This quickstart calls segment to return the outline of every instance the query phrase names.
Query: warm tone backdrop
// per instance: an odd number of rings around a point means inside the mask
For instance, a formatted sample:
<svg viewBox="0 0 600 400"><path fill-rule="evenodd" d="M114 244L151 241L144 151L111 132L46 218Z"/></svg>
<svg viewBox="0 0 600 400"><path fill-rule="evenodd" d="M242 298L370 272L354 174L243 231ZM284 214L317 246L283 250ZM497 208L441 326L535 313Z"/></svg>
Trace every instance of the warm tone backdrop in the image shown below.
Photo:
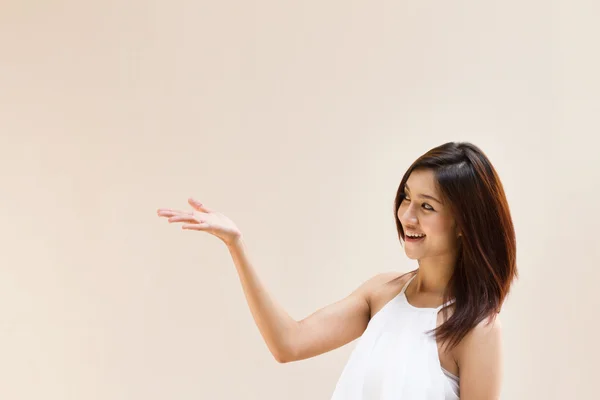
<svg viewBox="0 0 600 400"><path fill-rule="evenodd" d="M381 271L414 269L397 241L392 208L396 187L409 163L429 149L450 140L470 140L487 152L503 180L517 231L520 278L502 312L505 336L505 374L503 399L593 399L597 394L599 348L592 338L597 337L599 247L596 232L599 220L598 94L598 2L513 0L502 2L456 1L381 2L173 1L2 1L0 8L0 164L2 170L0 280L0 398L14 400L327 399L354 344L306 361L282 365L273 360L254 325L225 245L207 233L183 231L155 215L158 207L186 208L189 195L230 216L243 230L256 267L272 294L298 319L346 295L364 280Z"/></svg>

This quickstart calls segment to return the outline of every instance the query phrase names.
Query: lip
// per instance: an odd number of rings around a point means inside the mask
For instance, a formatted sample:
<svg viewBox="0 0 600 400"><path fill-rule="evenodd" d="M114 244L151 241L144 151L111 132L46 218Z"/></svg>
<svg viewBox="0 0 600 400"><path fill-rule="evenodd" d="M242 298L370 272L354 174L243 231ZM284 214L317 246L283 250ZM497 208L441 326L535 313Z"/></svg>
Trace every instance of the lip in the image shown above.
<svg viewBox="0 0 600 400"><path fill-rule="evenodd" d="M407 235L405 235L405 240L406 242L417 243L423 241L426 237L426 236L416 239L418 238L411 238Z"/></svg>

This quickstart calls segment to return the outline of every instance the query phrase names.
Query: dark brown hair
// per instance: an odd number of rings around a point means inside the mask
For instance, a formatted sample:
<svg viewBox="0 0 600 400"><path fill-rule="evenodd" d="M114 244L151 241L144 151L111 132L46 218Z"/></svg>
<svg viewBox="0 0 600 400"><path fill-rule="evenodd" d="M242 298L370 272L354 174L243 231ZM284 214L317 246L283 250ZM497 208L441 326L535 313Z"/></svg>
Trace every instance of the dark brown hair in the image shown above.
<svg viewBox="0 0 600 400"><path fill-rule="evenodd" d="M404 188L410 174L417 169L432 169L444 202L448 204L459 230L462 234L456 264L444 296L444 302L454 298L455 309L451 317L433 331L438 339L448 344L449 348L455 347L467 333L480 322L489 317L493 319L500 309L509 291L512 281L517 277L516 256L516 239L509 208L501 181L487 156L476 146L468 142L449 142L432 149L417 159L409 168L402 179L397 192L394 205L394 215L400 241L404 243L405 235L397 214L405 195Z"/></svg>

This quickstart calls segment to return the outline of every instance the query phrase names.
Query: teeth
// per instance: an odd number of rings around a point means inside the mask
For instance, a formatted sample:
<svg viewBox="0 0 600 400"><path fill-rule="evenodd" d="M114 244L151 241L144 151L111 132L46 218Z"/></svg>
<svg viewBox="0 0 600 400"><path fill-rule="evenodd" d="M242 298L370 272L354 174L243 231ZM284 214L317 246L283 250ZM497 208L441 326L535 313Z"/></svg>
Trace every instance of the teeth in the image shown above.
<svg viewBox="0 0 600 400"><path fill-rule="evenodd" d="M424 234L416 234L418 235L412 234L408 234L406 235L412 238L421 238L425 236Z"/></svg>

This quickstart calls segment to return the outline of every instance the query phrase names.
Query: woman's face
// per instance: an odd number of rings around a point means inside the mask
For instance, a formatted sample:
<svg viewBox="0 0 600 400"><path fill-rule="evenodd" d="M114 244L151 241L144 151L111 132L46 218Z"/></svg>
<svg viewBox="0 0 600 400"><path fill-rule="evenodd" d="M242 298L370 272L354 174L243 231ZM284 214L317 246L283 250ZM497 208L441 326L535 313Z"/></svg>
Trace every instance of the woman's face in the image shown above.
<svg viewBox="0 0 600 400"><path fill-rule="evenodd" d="M422 259L426 257L434 257L455 254L458 244L458 232L448 206L442 203L443 199L437 188L433 171L428 169L414 170L409 177L405 189L406 197L399 207L397 215L405 233L405 251L409 259ZM412 234L425 234L424 239L412 240L407 236Z"/></svg>

